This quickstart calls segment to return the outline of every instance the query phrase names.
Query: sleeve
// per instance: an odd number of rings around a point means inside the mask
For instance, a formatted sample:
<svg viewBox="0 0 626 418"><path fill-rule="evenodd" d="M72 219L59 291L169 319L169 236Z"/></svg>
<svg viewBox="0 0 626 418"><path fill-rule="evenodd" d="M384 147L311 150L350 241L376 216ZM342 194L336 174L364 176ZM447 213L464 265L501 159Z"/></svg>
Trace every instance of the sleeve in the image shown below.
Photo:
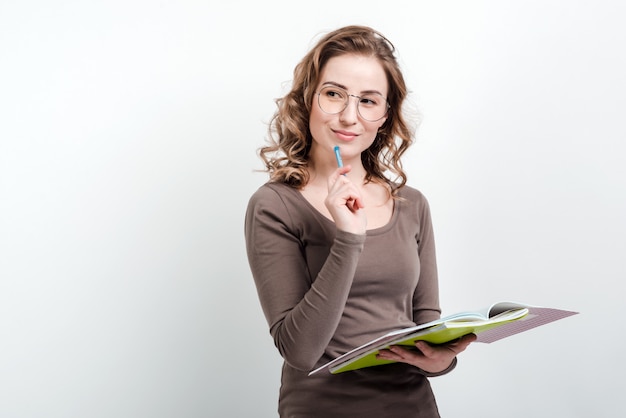
<svg viewBox="0 0 626 418"><path fill-rule="evenodd" d="M422 195L418 207L419 231L417 237L418 249L418 253L420 261L420 273L417 287L414 293L413 302L413 311L414 321L418 324L426 323L439 318L441 314L439 297L438 276L436 258L434 234L430 208L427 200ZM457 358L455 357L449 367L444 370L437 373L430 373L422 370L423 374L428 377L435 377L447 374L457 367Z"/></svg>
<svg viewBox="0 0 626 418"><path fill-rule="evenodd" d="M342 315L366 236L337 231L328 258L316 278L310 278L301 242L287 207L279 194L270 187L262 187L250 198L245 219L245 235L248 260L255 283L260 302L275 344L284 360L294 368L305 371L311 370L323 354L334 333Z"/></svg>
<svg viewBox="0 0 626 418"><path fill-rule="evenodd" d="M413 319L416 324L423 324L439 318L441 314L439 295L438 275L437 266L434 235L430 209L428 202L425 197L420 194L419 196L416 215L418 220L419 226L416 238L418 246L418 254L420 262L420 270L418 283L413 296Z"/></svg>
<svg viewBox="0 0 626 418"><path fill-rule="evenodd" d="M436 377L444 375L449 373L456 368L458 361L457 357L455 357L451 363L445 370L435 373L426 372L426 371L420 369L422 374L423 374L427 377Z"/></svg>

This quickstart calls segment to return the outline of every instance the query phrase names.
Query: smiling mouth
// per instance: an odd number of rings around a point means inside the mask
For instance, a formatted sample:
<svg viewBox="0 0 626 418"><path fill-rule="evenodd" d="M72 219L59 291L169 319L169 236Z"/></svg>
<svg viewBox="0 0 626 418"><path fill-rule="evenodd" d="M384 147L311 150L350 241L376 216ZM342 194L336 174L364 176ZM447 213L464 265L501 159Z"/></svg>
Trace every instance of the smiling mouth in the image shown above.
<svg viewBox="0 0 626 418"><path fill-rule="evenodd" d="M356 138L358 135L356 133L339 130L333 130L334 134L336 135L340 138L346 140L350 140Z"/></svg>

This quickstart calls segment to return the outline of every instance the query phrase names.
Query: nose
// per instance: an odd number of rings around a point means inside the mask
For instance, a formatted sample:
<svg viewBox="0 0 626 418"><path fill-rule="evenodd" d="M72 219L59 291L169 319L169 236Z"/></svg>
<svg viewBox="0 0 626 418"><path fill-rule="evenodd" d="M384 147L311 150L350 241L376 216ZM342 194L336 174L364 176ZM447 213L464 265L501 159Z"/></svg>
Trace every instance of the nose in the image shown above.
<svg viewBox="0 0 626 418"><path fill-rule="evenodd" d="M348 95L348 98L346 106L340 114L340 119L343 123L350 124L354 124L358 119L358 105L360 98L356 96L352 95ZM355 99L357 100L350 100Z"/></svg>

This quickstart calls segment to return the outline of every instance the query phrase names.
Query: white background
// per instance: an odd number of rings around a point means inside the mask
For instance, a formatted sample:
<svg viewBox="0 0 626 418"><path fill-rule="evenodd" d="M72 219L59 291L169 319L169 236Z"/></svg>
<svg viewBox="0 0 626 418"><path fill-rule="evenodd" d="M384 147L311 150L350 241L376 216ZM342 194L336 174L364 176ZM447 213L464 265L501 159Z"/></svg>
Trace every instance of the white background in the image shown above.
<svg viewBox="0 0 626 418"><path fill-rule="evenodd" d="M320 1L300 4L290 1L7 1L0 2L0 416L9 418L275 417L280 363L261 312L244 252L243 217L248 197L266 179L255 151L263 143L276 98L287 90L294 66L321 33L345 24L368 24L380 30L394 42L422 120L416 143L405 161L411 183L430 199L436 231L444 315L505 299L578 311L578 315L491 345L475 345L461 355L455 372L432 380L443 417L617 417L623 412L624 326L619 318L624 301L626 215L626 56L626 8L620 1L412 1Z"/></svg>

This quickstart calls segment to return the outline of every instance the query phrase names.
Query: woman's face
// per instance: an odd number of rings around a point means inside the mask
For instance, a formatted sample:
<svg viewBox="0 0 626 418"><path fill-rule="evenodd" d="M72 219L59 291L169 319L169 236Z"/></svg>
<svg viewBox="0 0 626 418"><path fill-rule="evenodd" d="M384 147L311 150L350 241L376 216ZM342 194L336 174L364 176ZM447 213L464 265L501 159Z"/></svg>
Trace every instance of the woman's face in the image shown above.
<svg viewBox="0 0 626 418"><path fill-rule="evenodd" d="M360 55L348 54L331 58L326 64L321 73L320 80L313 98L309 122L311 134L313 139L310 156L317 161L334 160L333 148L338 145L341 149L344 160L354 160L374 142L379 128L383 125L386 119L388 84L386 76L382 66L376 58ZM333 114L323 111L319 104L319 93L324 89L327 101L337 101L339 97L348 95L348 103L344 110ZM382 112L383 117L375 121L366 120L363 115L371 119L373 101L368 98L378 98L377 103L386 106ZM343 107L335 103L336 108L331 106L330 111Z"/></svg>

